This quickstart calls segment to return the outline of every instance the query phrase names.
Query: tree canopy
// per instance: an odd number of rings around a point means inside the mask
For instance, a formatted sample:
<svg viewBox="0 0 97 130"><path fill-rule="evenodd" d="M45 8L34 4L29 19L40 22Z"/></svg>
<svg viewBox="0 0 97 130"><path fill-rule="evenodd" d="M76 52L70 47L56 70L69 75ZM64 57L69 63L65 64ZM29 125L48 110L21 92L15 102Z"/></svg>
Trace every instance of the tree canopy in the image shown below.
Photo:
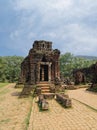
<svg viewBox="0 0 97 130"><path fill-rule="evenodd" d="M74 56L74 55L70 53L66 53L60 56L60 68L61 72L64 77L71 77L72 75L73 70L75 69L84 68L88 67L96 62L97 62L97 60L92 59L94 60L92 60L84 58Z"/></svg>
<svg viewBox="0 0 97 130"><path fill-rule="evenodd" d="M1 57L0 55L0 82L14 82L18 81L18 78L20 73L21 67L20 69L21 63L23 61L24 57L18 56L7 56ZM73 54L69 53L65 53L66 54L62 54L60 57L60 68L61 72L64 77L72 77L72 73L74 69L83 68L88 67L96 62L97 62L97 60L92 59L94 60L92 60L84 58L74 56Z"/></svg>
<svg viewBox="0 0 97 130"><path fill-rule="evenodd" d="M0 57L0 82L16 82L18 79L20 72L20 68L21 62L22 62L24 58L19 56L6 56L4 57Z"/></svg>

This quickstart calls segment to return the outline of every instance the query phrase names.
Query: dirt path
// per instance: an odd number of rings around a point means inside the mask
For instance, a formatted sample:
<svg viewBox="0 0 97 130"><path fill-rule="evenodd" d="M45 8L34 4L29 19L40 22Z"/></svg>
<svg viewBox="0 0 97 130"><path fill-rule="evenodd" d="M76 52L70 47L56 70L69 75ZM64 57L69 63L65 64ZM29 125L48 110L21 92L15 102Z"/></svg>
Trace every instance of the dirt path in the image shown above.
<svg viewBox="0 0 97 130"><path fill-rule="evenodd" d="M2 91L3 91L8 88L9 88L11 84L7 84L9 85L6 85L0 88L0 93L2 93ZM14 85L15 85L15 84L14 83Z"/></svg>
<svg viewBox="0 0 97 130"><path fill-rule="evenodd" d="M16 89L14 88L15 84L11 84L9 85L8 85L4 87L1 89L0 90L0 130L26 130L27 126L27 120L30 109L32 105L32 103L31 105L32 99L19 99L18 96L12 96L15 95L22 90L20 89Z"/></svg>
<svg viewBox="0 0 97 130"><path fill-rule="evenodd" d="M33 101L33 106L31 114L30 122L28 130L97 130L97 112L96 112L84 105L74 100L73 101L73 107L69 109L65 109L58 104L55 100L49 100L49 104L50 106L49 111L45 112L40 112L36 102L35 103L35 98Z"/></svg>
<svg viewBox="0 0 97 130"><path fill-rule="evenodd" d="M21 89L16 89L14 88L15 84L11 84L6 86L0 90L0 130L96 130L97 128L97 112L81 103L75 100L72 100L73 106L72 104L72 108L68 109L65 109L58 104L55 100L48 100L49 104L49 111L45 112L40 112L36 102L35 97L32 101L32 97L28 98L19 99L18 96L12 96L14 95L21 91ZM70 97L78 100L82 102L86 103L91 106L97 108L97 95L85 91L85 89L80 89L76 90L68 91ZM32 102L33 100L33 104Z"/></svg>
<svg viewBox="0 0 97 130"><path fill-rule="evenodd" d="M81 88L83 89L72 90L68 90L68 93L70 97L80 101L96 109L97 109L97 94L96 94L92 92L86 91L86 88Z"/></svg>

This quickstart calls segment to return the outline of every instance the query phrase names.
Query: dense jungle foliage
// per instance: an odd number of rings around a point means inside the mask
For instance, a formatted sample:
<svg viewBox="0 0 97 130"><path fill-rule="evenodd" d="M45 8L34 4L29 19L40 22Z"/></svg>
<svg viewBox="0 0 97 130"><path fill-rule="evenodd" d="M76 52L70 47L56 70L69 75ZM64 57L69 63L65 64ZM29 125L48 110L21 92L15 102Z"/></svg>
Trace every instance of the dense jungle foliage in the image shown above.
<svg viewBox="0 0 97 130"><path fill-rule="evenodd" d="M23 62L24 57L16 56L3 56L5 57L0 57L0 82L14 82L18 81L18 79L20 72L20 67L22 60ZM96 62L97 60L96 58L96 60L92 59L88 59L79 57L76 57L70 53L66 53L60 56L60 68L62 75L64 75L66 77L72 77L72 73L73 69L88 67L92 64Z"/></svg>
<svg viewBox="0 0 97 130"><path fill-rule="evenodd" d="M20 68L21 62L22 62L24 58L19 56L3 56L5 57L0 57L0 82L16 82L18 79L20 72Z"/></svg>
<svg viewBox="0 0 97 130"><path fill-rule="evenodd" d="M97 62L97 57L91 57L89 56L88 58L88 55L86 59L86 56L81 56L83 57L79 56L81 57L77 56L72 55L74 54L68 53L66 53L60 56L60 69L63 76L67 77L71 77L72 79L72 74L73 70L81 68L85 68L88 67Z"/></svg>

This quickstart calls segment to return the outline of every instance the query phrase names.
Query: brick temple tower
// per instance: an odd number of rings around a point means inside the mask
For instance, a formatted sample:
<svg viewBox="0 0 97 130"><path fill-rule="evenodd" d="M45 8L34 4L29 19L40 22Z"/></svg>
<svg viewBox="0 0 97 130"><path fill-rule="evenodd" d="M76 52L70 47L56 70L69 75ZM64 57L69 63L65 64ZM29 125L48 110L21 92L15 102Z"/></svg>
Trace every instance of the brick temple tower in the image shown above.
<svg viewBox="0 0 97 130"><path fill-rule="evenodd" d="M25 58L21 65L21 73L20 77L19 82L23 84L28 84L32 85L37 84L41 82L44 82L53 83L55 79L56 78L60 79L60 68L59 61L60 51L57 49L53 50L52 47L52 42L46 41L40 40L42 41L35 41L33 44L32 50L31 48L28 55L26 58Z"/></svg>

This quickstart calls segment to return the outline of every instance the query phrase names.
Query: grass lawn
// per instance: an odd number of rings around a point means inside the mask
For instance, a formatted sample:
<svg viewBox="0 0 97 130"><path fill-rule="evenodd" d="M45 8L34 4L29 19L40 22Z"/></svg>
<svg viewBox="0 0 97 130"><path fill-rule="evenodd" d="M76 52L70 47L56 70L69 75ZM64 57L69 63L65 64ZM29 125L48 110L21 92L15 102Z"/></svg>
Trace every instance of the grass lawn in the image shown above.
<svg viewBox="0 0 97 130"><path fill-rule="evenodd" d="M0 88L1 88L9 84L10 83L0 83Z"/></svg>

